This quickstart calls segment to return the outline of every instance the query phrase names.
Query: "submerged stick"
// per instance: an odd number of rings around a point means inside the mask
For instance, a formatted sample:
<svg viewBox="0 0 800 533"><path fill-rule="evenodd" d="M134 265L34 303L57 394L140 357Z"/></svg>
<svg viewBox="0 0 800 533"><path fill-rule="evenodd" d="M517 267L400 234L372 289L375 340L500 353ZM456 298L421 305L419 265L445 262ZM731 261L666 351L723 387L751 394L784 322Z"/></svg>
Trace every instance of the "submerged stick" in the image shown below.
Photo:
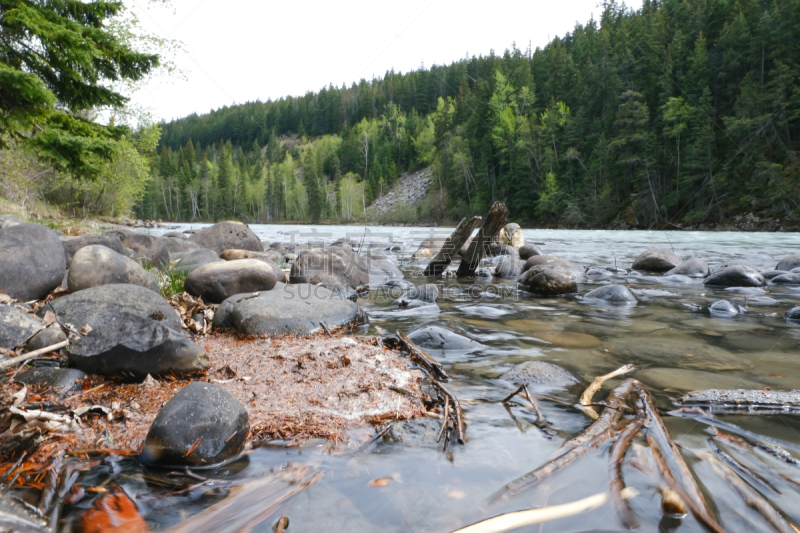
<svg viewBox="0 0 800 533"><path fill-rule="evenodd" d="M440 442L449 421L449 396L445 395L445 403L443 417L442 426L436 441L438 443Z"/></svg>
<svg viewBox="0 0 800 533"><path fill-rule="evenodd" d="M678 483L672 474L663 457L659 452L660 448L651 431L647 435L647 440L653 452L658 469L663 478L673 491L677 493L690 510L697 520L703 524L708 529L714 533L725 533L725 530L720 526L711 513L707 510L707 506L703 506Z"/></svg>
<svg viewBox="0 0 800 533"><path fill-rule="evenodd" d="M631 466L637 468L655 484L659 493L661 494L661 505L662 511L666 514L676 514L683 515L687 513L686 506L677 494L665 484L662 477L658 471L653 455L653 451L647 447L633 443L631 446L634 452L634 458L631 462Z"/></svg>
<svg viewBox="0 0 800 533"><path fill-rule="evenodd" d="M413 359L429 373L435 375L436 378L442 380L450 380L445 371L442 365L414 343L404 334L399 330L396 331L400 342Z"/></svg>
<svg viewBox="0 0 800 533"><path fill-rule="evenodd" d="M738 492L748 506L755 510L779 533L796 533L797 529L793 526L760 494L748 485L727 466L710 453L704 452L699 452L698 456L702 459L709 462L713 470L719 475Z"/></svg>
<svg viewBox="0 0 800 533"><path fill-rule="evenodd" d="M748 469L724 451L716 444L712 438L708 438L707 441L712 450L721 460L724 463L735 471L740 475L748 479L750 483L756 485L762 490L766 489L777 493L777 491L753 472Z"/></svg>
<svg viewBox="0 0 800 533"><path fill-rule="evenodd" d="M17 364L18 363L25 363L29 360L46 353L60 349L68 345L70 341L66 340L57 344L18 356L0 362L0 371Z"/></svg>
<svg viewBox="0 0 800 533"><path fill-rule="evenodd" d="M463 421L463 413L459 402L455 395L451 392L443 385L438 381L432 377L433 384L442 391L445 395L449 397L452 405L453 413L455 417L455 427L457 435L457 439L460 444L464 444L465 442L464 426Z"/></svg>
<svg viewBox="0 0 800 533"><path fill-rule="evenodd" d="M625 428L611 448L609 456L609 475L610 477L609 488L612 498L612 503L620 518L623 524L628 530L639 529L639 523L628 502L622 495L625 488L624 480L622 476L622 464L627 450L633 439L640 431L644 425L644 420L643 416L638 416L635 420Z"/></svg>
<svg viewBox="0 0 800 533"><path fill-rule="evenodd" d="M451 533L497 533L511 530L534 524L572 516L598 508L608 502L608 494L604 492L571 503L536 509L514 512L500 515L454 531ZM636 496L637 492L632 488L623 489L622 497L628 499Z"/></svg>
<svg viewBox="0 0 800 533"><path fill-rule="evenodd" d="M580 399L580 405L585 407L584 411L592 418L596 420L600 417L592 406L594 394L600 389L603 383L617 376L631 372L635 369L634 365L629 364L623 366L612 372L595 378L591 384L585 390Z"/></svg>

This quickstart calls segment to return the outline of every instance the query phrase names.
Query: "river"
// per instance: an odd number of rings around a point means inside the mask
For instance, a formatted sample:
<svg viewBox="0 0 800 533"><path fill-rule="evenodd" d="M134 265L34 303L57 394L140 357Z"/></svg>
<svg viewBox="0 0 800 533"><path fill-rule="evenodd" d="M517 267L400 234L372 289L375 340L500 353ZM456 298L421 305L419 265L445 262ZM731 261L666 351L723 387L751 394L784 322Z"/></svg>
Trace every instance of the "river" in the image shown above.
<svg viewBox="0 0 800 533"><path fill-rule="evenodd" d="M435 281L443 295L437 306L400 310L390 297L376 291L358 302L370 315L370 324L357 334L375 336L441 321L477 343L476 349L456 351L430 350L451 376L450 388L462 400L468 427L466 445L452 444L445 454L438 448L382 444L358 455L339 453L322 441L310 441L299 447L266 446L257 448L246 459L215 473L214 477L244 479L272 466L288 462L313 465L325 472L324 479L293 499L283 511L290 519L290 532L446 532L503 512L572 502L608 489L608 443L499 508L486 508L486 499L505 483L545 463L557 448L592 422L575 404L584 388L595 377L629 363L636 364L635 376L652 392L670 432L728 531L772 531L765 521L704 463L697 460L692 451L708 449L708 425L667 414L684 391L713 388L793 390L800 379L800 327L785 322L782 314L800 303L800 287L735 290L710 289L699 282L672 285L657 276L623 274L579 284L579 294L553 298L533 298L517 292L515 281L460 282L451 278L423 278L411 257L417 243L432 234L446 236L452 228L437 228L251 225L262 241L327 242L347 236L365 244L391 241L402 248L396 255L408 280L418 284ZM635 257L649 246L671 249L683 258L702 257L712 268L724 262L742 262L763 270L772 270L782 257L800 253L800 237L790 233L523 230L524 242L537 244L544 252L589 267L615 266L629 269ZM531 391L552 398L540 400L540 407L557 435L550 439L532 423L536 419L523 405L499 403L511 390L498 376L517 363L537 359L561 365L583 381L572 388ZM800 523L800 469L766 453L728 448L728 452L774 488L765 496L793 522ZM693 517L664 517L656 489L640 471L626 464L622 471L627 485L640 491L631 503L644 531L705 531ZM154 529L173 524L217 500L205 489L142 505L142 513ZM773 439L800 446L800 425L796 416L779 414L770 416L717 415L719 419ZM581 514L519 531L575 532L624 530L612 506L608 503ZM639 290L640 301L634 307L616 308L588 305L578 297L600 284L620 283ZM749 311L733 318L714 318L707 305L722 298L735 299ZM133 459L125 459L128 491L147 495L151 489L142 479L142 467ZM278 513L261 524L255 531L272 531ZM391 477L383 486L370 486L370 481ZM181 224L181 231L204 226ZM606 391L619 382L619 378L604 385Z"/></svg>

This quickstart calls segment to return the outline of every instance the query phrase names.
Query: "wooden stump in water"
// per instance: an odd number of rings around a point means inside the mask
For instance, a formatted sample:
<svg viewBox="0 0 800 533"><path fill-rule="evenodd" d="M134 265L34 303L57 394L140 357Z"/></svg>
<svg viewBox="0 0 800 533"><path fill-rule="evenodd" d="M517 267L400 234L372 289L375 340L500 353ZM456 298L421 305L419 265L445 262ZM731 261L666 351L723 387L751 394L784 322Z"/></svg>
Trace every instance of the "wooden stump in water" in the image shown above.
<svg viewBox="0 0 800 533"><path fill-rule="evenodd" d="M482 220L481 216L475 216L468 223L466 218L462 219L452 234L448 237L440 251L431 260L425 270L423 275L428 276L438 276L447 268L452 261L454 257L462 248Z"/></svg>
<svg viewBox="0 0 800 533"><path fill-rule="evenodd" d="M463 256L457 272L457 277L467 277L475 275L475 271L483 258L492 241L499 233L506 223L508 215L508 210L504 203L499 202L495 202L489 211L477 235L473 240L464 256Z"/></svg>

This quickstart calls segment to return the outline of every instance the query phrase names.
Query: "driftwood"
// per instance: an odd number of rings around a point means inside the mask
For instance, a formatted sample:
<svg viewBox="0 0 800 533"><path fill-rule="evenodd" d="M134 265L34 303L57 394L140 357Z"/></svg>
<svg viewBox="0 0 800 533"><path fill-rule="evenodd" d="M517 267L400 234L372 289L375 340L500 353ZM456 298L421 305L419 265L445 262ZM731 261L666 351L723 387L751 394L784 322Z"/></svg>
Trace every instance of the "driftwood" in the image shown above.
<svg viewBox="0 0 800 533"><path fill-rule="evenodd" d="M465 444L465 437L463 417L463 413L459 402L456 396L432 376L430 377L434 385L442 391L446 396L450 398L450 402L452 407L452 413L455 419L455 427L457 435L457 439L460 444ZM443 423L447 424L446 418Z"/></svg>
<svg viewBox="0 0 800 533"><path fill-rule="evenodd" d="M409 354L411 358L426 370L430 374L434 375L437 379L444 380L450 380L445 371L442 365L414 343L404 334L399 330L396 331L401 344Z"/></svg>
<svg viewBox="0 0 800 533"><path fill-rule="evenodd" d="M459 267L456 273L457 277L469 277L474 276L480 262L483 258L492 241L504 226L507 220L508 214L508 209L502 202L495 202L490 209L478 233L471 243L467 251L462 257Z"/></svg>
<svg viewBox="0 0 800 533"><path fill-rule="evenodd" d="M608 501L608 494L604 492L571 503L543 508L514 512L500 515L454 531L451 533L496 533L508 531L530 525L549 521L575 515L601 507ZM635 489L628 488L623 490L622 497L626 499L637 496Z"/></svg>
<svg viewBox="0 0 800 533"><path fill-rule="evenodd" d="M442 426L437 438L436 442L439 443L447 427L449 420L449 396L445 396L445 400L444 411L443 415Z"/></svg>
<svg viewBox="0 0 800 533"><path fill-rule="evenodd" d="M653 454L651 449L640 444L633 443L631 447L634 452L634 458L631 462L631 466L637 468L655 484L662 498L661 505L662 511L666 514L676 514L683 515L687 513L686 506L677 494L671 489L667 487L658 471Z"/></svg>
<svg viewBox="0 0 800 533"><path fill-rule="evenodd" d="M634 365L627 364L612 372L596 378L593 381L587 388L582 395L580 399L580 405L584 407L584 412L592 418L596 420L600 417L592 406L594 394L599 390L604 382L615 377L631 372L635 369Z"/></svg>
<svg viewBox="0 0 800 533"><path fill-rule="evenodd" d="M708 407L713 412L735 412L739 414L762 414L791 412L800 413L800 392L794 391L744 390L723 390L711 389L711 390L691 392L684 395L679 402L684 406L699 406Z"/></svg>
<svg viewBox="0 0 800 533"><path fill-rule="evenodd" d="M624 527L630 530L639 529L639 524L627 500L622 496L625 486L622 474L622 464L627 450L633 439L644 426L644 417L639 414L633 422L626 427L612 446L609 456L609 475L610 477L609 488L612 498L612 503L623 523Z"/></svg>
<svg viewBox="0 0 800 533"><path fill-rule="evenodd" d="M19 363L24 363L36 357L62 348L68 345L69 341L63 341L63 342L37 350L25 354L1 361L0 362L0 371Z"/></svg>
<svg viewBox="0 0 800 533"><path fill-rule="evenodd" d="M713 455L706 452L701 452L697 455L702 459L710 463L713 470L738 492L748 506L756 510L778 533L797 533L797 530L760 494L743 481L738 475Z"/></svg>
<svg viewBox="0 0 800 533"><path fill-rule="evenodd" d="M466 218L462 219L454 231L447 239L442 247L437 254L433 257L424 271L423 275L428 276L437 276L441 275L464 245L483 219L479 216L475 216L468 223Z"/></svg>

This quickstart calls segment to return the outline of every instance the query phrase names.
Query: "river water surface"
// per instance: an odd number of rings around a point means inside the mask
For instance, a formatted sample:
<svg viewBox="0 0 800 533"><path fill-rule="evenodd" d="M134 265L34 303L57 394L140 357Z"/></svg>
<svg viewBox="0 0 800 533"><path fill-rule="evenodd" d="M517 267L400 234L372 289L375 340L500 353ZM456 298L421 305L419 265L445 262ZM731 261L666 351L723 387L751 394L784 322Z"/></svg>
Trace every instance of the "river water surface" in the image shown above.
<svg viewBox="0 0 800 533"><path fill-rule="evenodd" d="M727 531L772 531L765 521L692 452L708 449L708 426L695 420L667 415L683 392L713 388L794 390L800 377L800 326L787 323L782 315L800 302L800 288L729 290L705 288L701 280L686 284L666 284L661 277L624 273L579 284L579 294L553 298L535 298L518 293L515 281L462 282L451 278L423 278L411 255L432 230L423 228L378 228L251 225L262 241L329 243L346 236L380 252L388 240L401 249L393 253L409 282L438 284L443 297L436 306L400 310L391 297L376 291L358 302L370 315L370 324L357 334L377 336L439 322L476 342L474 349L455 351L429 350L444 365L451 378L450 389L462 400L468 426L466 445L452 444L445 454L438 448L380 444L361 454L332 452L325 442L311 441L299 447L266 446L258 448L245 459L216 473L214 477L244 479L286 462L313 465L326 473L322 480L291 500L283 511L290 519L290 532L447 532L503 512L570 502L608 490L608 443L525 493L496 508L486 506L487 498L505 483L545 463L562 443L581 432L591 421L576 405L583 389L596 377L629 363L637 365L633 373L653 394L666 423ZM782 257L800 253L800 236L787 233L745 233L541 230L523 230L525 242L536 244L546 253L589 267L629 268L637 254L650 247L672 248L681 258L701 257L713 268L725 262L742 262L763 270L772 270ZM514 388L498 377L515 364L537 359L561 365L583 381L572 388L531 390L551 398L538 400L556 435L550 438L533 425L535 417L521 404L499 402ZM725 450L765 480L773 488L764 495L794 523L800 523L800 467L782 462L765 452L730 448ZM658 492L640 471L626 464L622 471L627 485L640 491L631 503L644 531L705 531L693 517L663 517ZM205 489L162 500L143 498L139 506L153 530L172 525L218 500ZM718 415L720 420L800 448L800 427L797 416L783 414L768 416ZM582 514L519 530L540 532L620 531L624 529L610 503ZM620 283L639 290L639 304L624 309L588 305L579 296L605 283ZM733 318L714 318L707 305L722 298L738 300L749 312ZM133 459L124 461L130 491L146 497L151 489L141 478L141 467ZM271 531L280 512L261 523L255 531ZM369 486L377 478L392 478L381 486ZM434 235L444 238L451 229L437 228ZM604 386L605 392L620 382L614 379ZM181 229L199 229L202 225L180 225Z"/></svg>

